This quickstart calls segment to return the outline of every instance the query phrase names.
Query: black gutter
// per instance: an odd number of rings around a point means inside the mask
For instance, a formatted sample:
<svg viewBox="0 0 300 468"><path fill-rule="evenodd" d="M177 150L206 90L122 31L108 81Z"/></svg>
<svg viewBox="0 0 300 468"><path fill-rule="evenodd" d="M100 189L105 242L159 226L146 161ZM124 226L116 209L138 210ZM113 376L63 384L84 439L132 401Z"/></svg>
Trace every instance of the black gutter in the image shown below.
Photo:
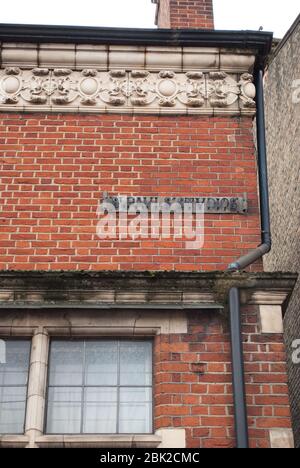
<svg viewBox="0 0 300 468"><path fill-rule="evenodd" d="M257 134L258 169L259 183L260 203L261 231L262 243L255 249L249 253L243 256L233 263L229 265L228 270L231 271L235 271L242 270L261 258L270 251L272 246L269 201L268 179L267 158L267 152L265 128L264 90L263 87L263 70L259 69L256 75L257 101L257 114L256 118Z"/></svg>
<svg viewBox="0 0 300 468"><path fill-rule="evenodd" d="M250 49L255 49L260 57L264 59L271 49L273 36L272 33L261 31L223 31L191 29L148 29L93 27L40 25L0 24L0 41L5 42L44 43L102 44L117 45L135 45L153 46L157 45L186 47L191 46L216 47Z"/></svg>
<svg viewBox="0 0 300 468"><path fill-rule="evenodd" d="M238 449L244 449L249 448L249 440L247 416L246 394L245 385L243 346L241 324L240 297L238 288L231 288L229 295L230 323L232 362L233 390L234 400L235 425L236 439L236 445Z"/></svg>

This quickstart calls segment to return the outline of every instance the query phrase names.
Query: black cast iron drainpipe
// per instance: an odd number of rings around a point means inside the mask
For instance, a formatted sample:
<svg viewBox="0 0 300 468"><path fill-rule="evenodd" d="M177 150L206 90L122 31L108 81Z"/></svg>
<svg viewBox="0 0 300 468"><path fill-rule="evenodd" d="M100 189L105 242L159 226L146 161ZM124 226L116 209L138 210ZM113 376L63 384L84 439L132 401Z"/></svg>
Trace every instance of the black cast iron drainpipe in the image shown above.
<svg viewBox="0 0 300 468"><path fill-rule="evenodd" d="M230 327L232 362L232 378L233 384L234 406L236 440L236 448L243 449L249 447L249 441L247 415L244 366L242 333L240 303L240 293L238 288L231 288L229 295Z"/></svg>
<svg viewBox="0 0 300 468"><path fill-rule="evenodd" d="M269 200L268 181L267 156L265 126L264 96L263 83L263 71L261 68L257 73L256 78L257 100L256 98L257 108L256 122L257 130L257 141L258 163L259 188L260 198L260 211L261 219L262 241L261 245L249 253L241 257L235 262L229 265L228 270L232 272L242 270L261 258L271 250L272 243L271 238Z"/></svg>
<svg viewBox="0 0 300 468"><path fill-rule="evenodd" d="M268 182L267 159L265 124L264 97L263 82L263 70L259 69L256 75L257 102L257 113L256 117L257 135L258 168L259 178L260 206L262 237L262 244L246 255L240 258L229 266L228 270L232 272L241 270L247 267L262 257L271 250L272 243L271 238L269 201ZM230 327L231 341L233 386L234 402L235 424L237 448L249 448L249 441L245 384L243 345L241 322L240 297L238 288L231 288L229 295Z"/></svg>

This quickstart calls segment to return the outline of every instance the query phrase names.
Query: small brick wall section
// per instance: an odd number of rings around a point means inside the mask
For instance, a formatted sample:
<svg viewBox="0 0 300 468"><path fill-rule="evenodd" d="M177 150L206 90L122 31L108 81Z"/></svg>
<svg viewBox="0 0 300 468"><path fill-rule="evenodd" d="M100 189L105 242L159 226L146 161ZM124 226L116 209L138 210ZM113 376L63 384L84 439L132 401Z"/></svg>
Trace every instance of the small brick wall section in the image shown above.
<svg viewBox="0 0 300 468"><path fill-rule="evenodd" d="M230 448L235 446L230 343L227 317L210 312L192 312L189 317L189 329L187 335L164 335L157 337L155 345L155 421L156 429L167 428L181 428L186 429L188 448ZM282 335L262 335L259 330L258 307L243 307L243 332L249 431L251 448L270 448L270 429L290 429L291 425L286 368L286 356Z"/></svg>
<svg viewBox="0 0 300 468"><path fill-rule="evenodd" d="M0 223L0 270L175 270L179 271L224 270L228 264L260 243L260 222L258 206L256 167L251 118L207 117L165 117L113 115L83 116L77 115L1 114L0 119L0 200L1 204ZM96 235L98 203L106 190L110 194L148 196L242 196L246 193L249 200L249 211L248 215L205 215L205 243L202 250L186 250L184 241L173 239L100 240ZM252 270L261 270L262 264L252 265Z"/></svg>
<svg viewBox="0 0 300 468"><path fill-rule="evenodd" d="M214 29L213 3L212 0L160 0L158 19L158 28L164 28L185 29L189 28L210 29Z"/></svg>

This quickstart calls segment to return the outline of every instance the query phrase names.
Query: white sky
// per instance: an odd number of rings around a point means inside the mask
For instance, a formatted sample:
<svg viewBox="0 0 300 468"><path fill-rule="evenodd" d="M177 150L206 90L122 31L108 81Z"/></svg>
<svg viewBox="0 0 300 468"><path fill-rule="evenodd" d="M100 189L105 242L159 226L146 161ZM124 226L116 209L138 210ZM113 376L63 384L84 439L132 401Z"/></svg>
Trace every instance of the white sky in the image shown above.
<svg viewBox="0 0 300 468"><path fill-rule="evenodd" d="M39 0L14 0L10 2L3 0L0 12L0 23L54 24L61 25L107 26L153 28L155 7L150 0L84 0L78 3L71 0L52 0L44 3ZM282 37L296 18L300 11L299 0L214 0L216 29L247 29L258 30L261 25L265 31L274 31L277 38Z"/></svg>

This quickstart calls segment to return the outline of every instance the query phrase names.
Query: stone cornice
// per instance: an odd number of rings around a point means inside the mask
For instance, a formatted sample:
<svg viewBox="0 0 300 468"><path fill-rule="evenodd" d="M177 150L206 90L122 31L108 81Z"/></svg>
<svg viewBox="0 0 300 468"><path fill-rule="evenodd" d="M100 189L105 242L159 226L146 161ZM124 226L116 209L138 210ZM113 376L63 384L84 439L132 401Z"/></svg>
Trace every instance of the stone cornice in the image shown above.
<svg viewBox="0 0 300 468"><path fill-rule="evenodd" d="M229 288L234 287L239 287L241 291L241 299L244 304L251 304L282 305L290 295L297 280L297 274L269 273L240 273L236 274L218 273L142 272L97 272L93 273L69 272L0 272L0 308L78 308L117 309L122 308L139 309L155 308L179 310L180 309L197 309L222 308L227 304Z"/></svg>
<svg viewBox="0 0 300 468"><path fill-rule="evenodd" d="M1 47L0 91L0 111L107 113L125 113L231 115L255 115L255 89L252 74L256 56L253 50L237 49L182 47L147 47L63 44L25 44L3 43Z"/></svg>
<svg viewBox="0 0 300 468"><path fill-rule="evenodd" d="M256 50L243 48L203 47L190 47L140 46L75 44L58 44L54 43L42 44L1 42L0 47L0 62L1 68L10 67L19 67L23 69L42 68L68 68L81 71L86 68L95 68L99 71L106 71L123 69L128 70L136 69L140 70L159 71L163 68L178 72L200 71L221 71L231 73L252 73L256 56Z"/></svg>

